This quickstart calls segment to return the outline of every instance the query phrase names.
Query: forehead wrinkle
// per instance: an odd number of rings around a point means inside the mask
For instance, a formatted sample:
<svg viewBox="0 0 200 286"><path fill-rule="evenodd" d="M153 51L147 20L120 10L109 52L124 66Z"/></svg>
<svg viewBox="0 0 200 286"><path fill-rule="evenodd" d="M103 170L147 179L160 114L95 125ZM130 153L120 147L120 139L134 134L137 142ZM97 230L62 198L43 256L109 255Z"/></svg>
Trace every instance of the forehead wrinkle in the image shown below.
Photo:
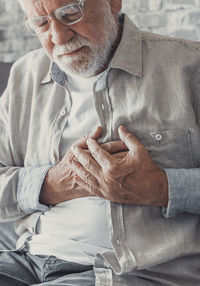
<svg viewBox="0 0 200 286"><path fill-rule="evenodd" d="M60 7L72 2L76 2L76 0L75 1L71 0L61 0L57 1L53 0L35 0L31 1L32 3L28 2L31 0L19 0L20 2L24 2L28 4L23 5L25 9L24 9L27 15L32 17L34 16L50 14L52 11Z"/></svg>
<svg viewBox="0 0 200 286"><path fill-rule="evenodd" d="M47 12L43 4L43 1L39 0L37 0L34 2L34 6L37 13L38 11L39 15L41 11L44 11L46 13Z"/></svg>
<svg viewBox="0 0 200 286"><path fill-rule="evenodd" d="M20 1L22 6L23 6L23 9L25 13L28 17L32 17L37 16L42 14L42 15L46 14L46 13L45 9L41 0L36 0L29 2L31 0L22 0Z"/></svg>

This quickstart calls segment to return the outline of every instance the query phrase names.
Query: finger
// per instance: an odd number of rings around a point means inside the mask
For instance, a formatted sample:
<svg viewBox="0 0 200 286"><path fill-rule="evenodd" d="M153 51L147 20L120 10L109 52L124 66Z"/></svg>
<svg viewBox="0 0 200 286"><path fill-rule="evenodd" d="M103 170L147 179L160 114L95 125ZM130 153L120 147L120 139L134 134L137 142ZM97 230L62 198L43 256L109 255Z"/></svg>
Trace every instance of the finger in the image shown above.
<svg viewBox="0 0 200 286"><path fill-rule="evenodd" d="M100 137L102 131L102 127L98 126L91 132L92 133L87 134L83 137L77 141L73 145L77 146L81 148L86 149L87 147L86 141L88 137L91 137L96 140Z"/></svg>
<svg viewBox="0 0 200 286"><path fill-rule="evenodd" d="M96 140L101 136L102 128L101 126L97 126L89 135L90 137Z"/></svg>
<svg viewBox="0 0 200 286"><path fill-rule="evenodd" d="M87 184L92 188L98 188L99 186L97 179L91 174L83 168L83 167L79 162L73 161L72 163L73 169L75 172L79 177L83 181Z"/></svg>
<svg viewBox="0 0 200 286"><path fill-rule="evenodd" d="M72 151L75 156L80 164L81 164L83 168L95 177L98 178L101 172L101 168L98 163L94 160L90 154L84 150L76 146L73 146Z"/></svg>
<svg viewBox="0 0 200 286"><path fill-rule="evenodd" d="M124 152L119 152L112 155L116 158L122 158L127 157L128 152L126 151L122 151Z"/></svg>
<svg viewBox="0 0 200 286"><path fill-rule="evenodd" d="M85 182L78 176L76 176L76 183L82 188L91 194L91 196L97 196L103 198L103 196L101 192L97 189L96 188L92 188L90 185Z"/></svg>
<svg viewBox="0 0 200 286"><path fill-rule="evenodd" d="M126 145L125 146L124 142L120 141L113 141L109 142L106 143L102 144L101 145L101 146L103 149L111 154L123 151L127 151L128 149Z"/></svg>
<svg viewBox="0 0 200 286"><path fill-rule="evenodd" d="M136 152L137 148L141 146L143 146L137 138L132 134L128 132L124 126L120 126L118 129L119 136L121 140L122 140L129 150L133 152L133 153Z"/></svg>
<svg viewBox="0 0 200 286"><path fill-rule="evenodd" d="M93 157L99 165L103 168L108 165L110 165L110 162L113 160L113 156L106 151L99 145L98 144L94 139L90 138L88 138L87 141L88 148L90 151Z"/></svg>

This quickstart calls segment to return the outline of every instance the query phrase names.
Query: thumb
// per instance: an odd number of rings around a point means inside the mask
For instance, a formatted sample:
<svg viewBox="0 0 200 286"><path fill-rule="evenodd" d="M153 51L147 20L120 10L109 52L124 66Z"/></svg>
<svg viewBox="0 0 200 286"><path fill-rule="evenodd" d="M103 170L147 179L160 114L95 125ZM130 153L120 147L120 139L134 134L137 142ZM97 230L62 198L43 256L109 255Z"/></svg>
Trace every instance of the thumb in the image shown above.
<svg viewBox="0 0 200 286"><path fill-rule="evenodd" d="M142 145L138 139L132 134L128 132L124 126L120 126L118 129L119 136L122 142L123 141L124 143L131 152L136 153L137 148L141 146Z"/></svg>
<svg viewBox="0 0 200 286"><path fill-rule="evenodd" d="M96 140L100 137L102 131L102 127L101 126L97 126L89 135L90 137Z"/></svg>
<svg viewBox="0 0 200 286"><path fill-rule="evenodd" d="M101 126L97 126L92 132L86 135L74 144L77 146L84 149L88 148L87 144L86 143L86 142L88 138L89 137L90 137L96 140L101 136L102 127Z"/></svg>

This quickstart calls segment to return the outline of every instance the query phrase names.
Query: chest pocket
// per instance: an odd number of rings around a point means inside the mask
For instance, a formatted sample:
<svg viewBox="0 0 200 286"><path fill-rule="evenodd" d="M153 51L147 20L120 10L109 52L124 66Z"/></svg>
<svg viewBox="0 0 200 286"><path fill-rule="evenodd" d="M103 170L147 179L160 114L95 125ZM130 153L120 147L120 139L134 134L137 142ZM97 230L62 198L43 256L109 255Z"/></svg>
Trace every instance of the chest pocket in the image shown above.
<svg viewBox="0 0 200 286"><path fill-rule="evenodd" d="M145 147L149 152L154 161L162 168L190 168L194 167L194 164L192 154L191 137L189 129L184 130L180 129L175 129L173 130L166 130L154 131L141 134L142 133L136 135L140 141Z"/></svg>

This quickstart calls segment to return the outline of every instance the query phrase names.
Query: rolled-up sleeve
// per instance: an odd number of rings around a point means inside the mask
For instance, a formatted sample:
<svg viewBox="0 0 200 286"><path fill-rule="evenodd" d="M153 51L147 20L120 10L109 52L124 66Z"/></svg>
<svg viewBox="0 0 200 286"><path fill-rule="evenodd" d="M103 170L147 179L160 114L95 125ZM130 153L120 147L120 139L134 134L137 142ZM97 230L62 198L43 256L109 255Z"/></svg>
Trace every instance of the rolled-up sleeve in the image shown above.
<svg viewBox="0 0 200 286"><path fill-rule="evenodd" d="M197 168L193 169L163 169L166 173L168 179L169 193L169 199L168 204L166 208L162 208L162 213L164 217L168 218L176 216L179 214L184 212L196 214L200 214L200 169Z"/></svg>
<svg viewBox="0 0 200 286"><path fill-rule="evenodd" d="M39 197L43 182L48 171L51 167L52 166L45 166L41 167L30 167L22 168L19 172L18 176L17 195L17 200L19 204L20 209L26 214L28 214L32 213L36 211L46 211L50 208L49 207L45 205L39 203Z"/></svg>
<svg viewBox="0 0 200 286"><path fill-rule="evenodd" d="M11 144L10 137L11 130L9 122L10 122L10 100L9 85L0 98L0 172L0 221L12 221L24 216L26 214L36 211L44 211L48 209L48 206L41 205L39 202L39 194L46 174L51 166L45 166L30 168L24 166L24 156L19 147L25 140L23 134L18 135L19 140L15 142L15 146L18 153L14 157L12 150L13 144ZM17 128L15 133L19 132Z"/></svg>

